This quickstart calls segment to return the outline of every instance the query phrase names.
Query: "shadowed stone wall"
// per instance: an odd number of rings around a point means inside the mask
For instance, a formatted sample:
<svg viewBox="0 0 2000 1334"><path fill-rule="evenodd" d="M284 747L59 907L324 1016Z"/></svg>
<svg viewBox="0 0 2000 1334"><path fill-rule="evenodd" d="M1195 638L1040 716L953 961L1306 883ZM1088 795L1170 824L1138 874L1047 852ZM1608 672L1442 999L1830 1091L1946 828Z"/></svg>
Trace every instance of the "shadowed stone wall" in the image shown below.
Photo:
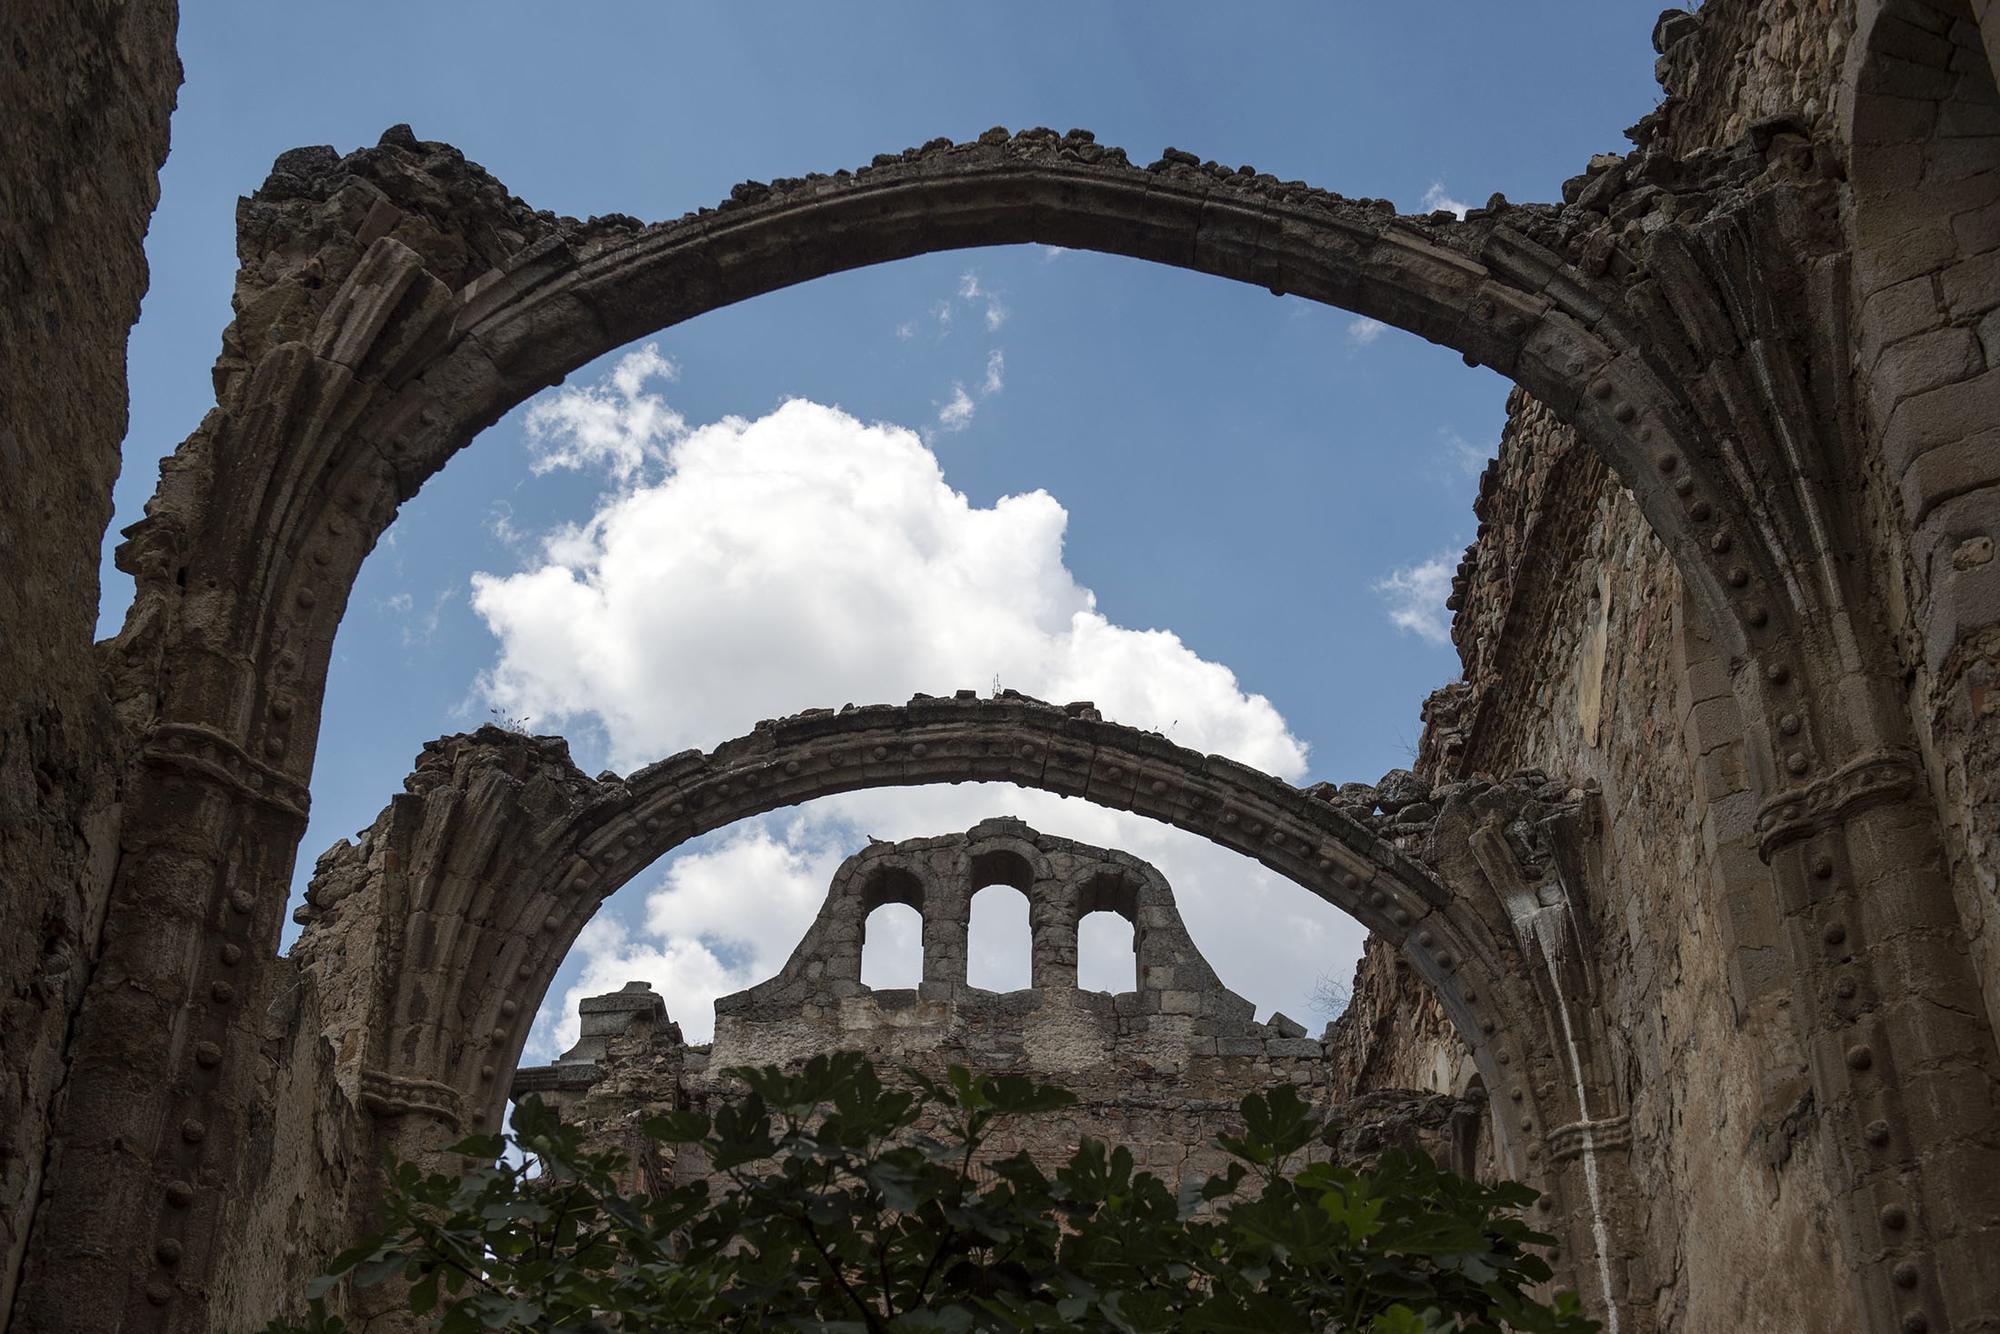
<svg viewBox="0 0 2000 1334"><path fill-rule="evenodd" d="M1857 1152L1852 1138L1828 1122L1795 1021L1802 997L1788 979L1788 947L1844 958L1851 944L1842 922L1790 923L1755 848L1751 767L1728 660L1690 610L1682 578L1625 492L1568 428L1518 393L1476 507L1481 526L1453 585L1454 631L1465 677L1429 700L1419 770L1433 782L1545 764L1597 786L1605 805L1604 895L1591 908L1612 1032L1624 1035L1635 1175L1649 1184L1648 1240L1661 1329L1849 1327L1861 1321L1838 1282L1854 1260L1826 1186L1826 1163ZM1990 67L1968 9L1945 4L1860 7L1826 0L1766 0L1663 15L1656 33L1667 100L1633 135L1684 154L1723 149L1745 137L1847 134L1846 101L1875 88L1882 102L1844 148L1847 200L1866 246L1870 192L1882 193L1882 259L1854 266L1865 411L1879 449L1839 482L1872 517L1874 576L1902 651L1910 712L1946 817L1955 891L1991 1008L2000 976L1992 957L1996 816L1992 708L1978 682L1989 678L2000 603L1985 591L1989 545L2000 529L1999 451L1981 434L1983 414L1941 403L1928 449L1958 452L1936 485L1896 458L1896 423L1875 404L1916 393L1968 401L1988 384L1978 323L2000 298L2000 280L1973 277L2000 193L1982 174L1997 131ZM1382 1076L1447 1089L1463 1059L1442 1014L1387 950L1370 942L1334 1044L1350 1088ZM1900 1301L1916 1307L1933 1282L1924 1256L1888 1231ZM1964 1128L1990 1130L1997 1113L1990 1091L1957 1111ZM1565 195L1581 195L1625 160L1602 158ZM1831 979L1832 1008L1859 1001L1853 982ZM1883 1120L1863 1132L1872 1145L1909 1130Z"/></svg>
<svg viewBox="0 0 2000 1334"><path fill-rule="evenodd" d="M97 956L118 835L120 762L129 740L116 726L93 651L99 562L126 425L125 346L149 278L142 248L181 72L174 48L174 0L9 0L0 10L0 984L0 1330L7 1327L28 1228L50 1164L49 1109L63 1082L67 1028Z"/></svg>

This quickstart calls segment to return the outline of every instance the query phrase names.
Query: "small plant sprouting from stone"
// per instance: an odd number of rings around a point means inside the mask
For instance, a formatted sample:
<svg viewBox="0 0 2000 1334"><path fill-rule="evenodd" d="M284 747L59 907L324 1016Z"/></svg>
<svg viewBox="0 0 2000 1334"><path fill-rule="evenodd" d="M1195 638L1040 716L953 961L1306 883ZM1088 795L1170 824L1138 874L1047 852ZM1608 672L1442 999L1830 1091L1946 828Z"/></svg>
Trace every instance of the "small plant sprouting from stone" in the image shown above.
<svg viewBox="0 0 2000 1334"><path fill-rule="evenodd" d="M400 1282L419 1326L453 1334L485 1330L628 1332L791 1329L846 1331L1344 1330L1368 1334L1439 1334L1450 1329L1590 1334L1573 1292L1542 1302L1533 1291L1552 1276L1540 1252L1555 1243L1522 1219L1537 1192L1516 1183L1488 1185L1444 1171L1422 1153L1392 1149L1366 1165L1337 1161L1338 1129L1285 1082L1241 1101L1242 1133L1217 1138L1230 1161L1220 1176L1186 1175L1178 1188L1137 1167L1129 1150L1088 1139L1051 1175L1023 1152L998 1156L996 1131L1076 1103L1070 1092L1017 1075L974 1076L955 1066L941 1083L910 1070L894 1088L857 1052L813 1057L801 1070L731 1068L747 1092L712 1113L675 1112L646 1121L644 1135L706 1164L707 1177L636 1197L621 1193L622 1154L589 1150L580 1132L532 1097L517 1105L510 1134L469 1138L452 1150L483 1163L455 1178L396 1163L382 1211L386 1232L335 1259L331 1274L311 1284L306 1324L272 1323L266 1334L335 1334L349 1327L325 1306L341 1289Z"/></svg>
<svg viewBox="0 0 2000 1334"><path fill-rule="evenodd" d="M513 715L498 708L489 708L489 713L497 726L506 731L526 736L533 717L526 715Z"/></svg>

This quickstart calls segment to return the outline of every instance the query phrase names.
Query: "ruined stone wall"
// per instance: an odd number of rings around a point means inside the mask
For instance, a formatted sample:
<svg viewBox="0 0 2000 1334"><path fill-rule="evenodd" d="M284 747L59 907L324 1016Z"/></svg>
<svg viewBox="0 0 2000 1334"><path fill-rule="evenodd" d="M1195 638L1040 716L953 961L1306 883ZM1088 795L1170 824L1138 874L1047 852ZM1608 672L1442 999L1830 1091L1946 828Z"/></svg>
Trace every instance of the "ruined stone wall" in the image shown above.
<svg viewBox="0 0 2000 1334"><path fill-rule="evenodd" d="M1544 407L1515 392L1497 459L1480 484L1478 535L1459 570L1451 601L1464 678L1429 701L1419 769L1432 782L1539 767L1596 790L1604 839L1587 924L1629 1109L1631 1170L1649 1196L1643 1232L1660 1329L1841 1328L1851 1324L1840 1240L1832 1220L1807 1068L1793 1033L1779 937L1762 870L1747 842L1749 780L1725 664L1686 614L1681 580L1627 491ZM1636 131L1681 153L1726 146L1781 113L1822 130L1833 122L1833 94L1853 27L1850 6L1837 0L1712 0L1697 16L1668 12L1656 32L1668 101ZM1383 1079L1446 1091L1464 1077L1462 1047L1427 989L1374 941L1359 966L1350 1009L1332 1035L1344 1093ZM1725 869L1736 892L1719 894Z"/></svg>
<svg viewBox="0 0 2000 1334"><path fill-rule="evenodd" d="M1709 0L1696 12L1668 9L1655 27L1656 75L1667 97L1658 113L1660 139L1678 155L1737 142L1761 119L1793 115L1817 133L1836 128L1837 89L1854 31L1854 0Z"/></svg>
<svg viewBox="0 0 2000 1334"><path fill-rule="evenodd" d="M1885 568L1882 592L1926 770L1939 803L1957 906L1983 981L1988 1017L2000 1024L2000 667L2000 325L2000 95L1994 71L2000 28L1979 31L1964 0L1888 5L1868 33L1875 56L1855 88L1849 185L1860 415L1875 449L1867 460L1867 509Z"/></svg>
<svg viewBox="0 0 2000 1334"><path fill-rule="evenodd" d="M0 11L0 340L0 637L0 1328L6 1327L32 1207L43 1185L50 1101L61 1084L62 1042L96 953L117 833L119 759L124 747L97 677L91 643L98 599L98 562L126 425L125 345L148 281L142 242L153 205L181 68L174 51L174 0L10 0Z"/></svg>
<svg viewBox="0 0 2000 1334"><path fill-rule="evenodd" d="M1730 726L1701 707L1727 692L1707 647L1684 625L1678 577L1631 500L1589 452L1537 405L1518 394L1477 506L1481 529L1455 584L1455 632L1466 679L1432 699L1421 760L1431 780L1540 767L1596 788L1602 807L1602 863L1587 910L1609 1032L1625 1042L1616 1073L1628 1100L1633 1177L1646 1184L1649 1276L1661 1329L1840 1328L1849 1319L1803 1057L1798 1054L1774 957L1776 925L1753 893L1718 904L1712 860L1746 852L1710 846L1710 807L1741 793L1748 782ZM1462 1046L1431 992L1382 943L1371 942L1358 971L1351 1005L1333 1034L1342 1097L1387 1083L1454 1093L1469 1076ZM1768 1262L1774 1242L1804 1262L1775 1271Z"/></svg>
<svg viewBox="0 0 2000 1334"><path fill-rule="evenodd" d="M1242 1133L1239 1103L1248 1092L1296 1082L1308 1100L1339 1115L1344 1127L1330 1153L1344 1161L1366 1160L1389 1148L1415 1148L1463 1171L1477 1167L1484 1101L1380 1088L1333 1106L1321 1046L1287 1026L1233 1043L1231 1055L1187 1055L1161 1063L1162 1049L1140 1050L1120 1042L1112 996L1088 993L981 993L964 988L951 998L926 1001L912 991L879 992L843 1003L838 1040L814 1047L772 1028L724 1028L714 1043L689 1047L645 983L632 983L622 991L584 1000L585 1038L556 1064L522 1070L513 1085L516 1097L538 1096L584 1130L591 1149L615 1149L628 1159L623 1184L635 1191L706 1178L709 1169L700 1151L665 1147L643 1135L645 1120L668 1110L712 1111L741 1095L741 1085L725 1072L745 1064L799 1068L809 1056L835 1049L863 1051L891 1087L907 1086L906 1067L940 1083L953 1063L980 1075L1014 1073L1061 1085L1079 1097L1071 1108L1000 1123L973 1170L1023 1151L1048 1173L1065 1164L1085 1137L1131 1150L1135 1164L1175 1188L1183 1179L1221 1172L1229 1158L1214 1145L1217 1135ZM1095 1050L1088 1064L1047 1055ZM940 1118L920 1125L919 1132L944 1133Z"/></svg>
<svg viewBox="0 0 2000 1334"><path fill-rule="evenodd" d="M551 1066L521 1070L512 1084L515 1098L537 1093L588 1128L591 1142L628 1155L631 1184L702 1178L708 1170L698 1152L665 1153L638 1133L647 1115L666 1109L712 1110L738 1093L733 1067L774 1065L793 1069L830 1050L861 1051L889 1084L906 1083L906 1067L942 1083L954 1064L980 1075L1011 1073L1058 1084L1078 1096L1075 1106L1001 1127L985 1151L991 1161L1025 1152L1050 1172L1066 1162L1085 1136L1130 1149L1136 1164L1172 1184L1222 1171L1228 1161L1215 1139L1241 1130L1239 1104L1251 1092L1290 1082L1315 1104L1331 1107L1333 1066L1323 1042L1283 1015L1255 1023L1250 1003L1227 990L1195 949L1156 870L1127 855L1038 834L1016 819L988 820L963 834L871 846L843 864L814 923L776 978L716 1002L715 1039L709 1046L689 1048L646 983L582 1001L579 1042ZM1370 1152L1392 1143L1418 1146L1469 1171L1484 1104L1447 1097L1379 1091L1357 1103L1340 1151ZM1033 986L1003 994L968 986L964 977L970 897L986 884L1012 884L1029 898ZM860 961L867 914L888 902L908 903L924 916L923 982L915 989L872 989L860 983ZM1075 976L1076 925L1082 914L1117 912L1134 924L1135 989L1115 994L1080 989Z"/></svg>

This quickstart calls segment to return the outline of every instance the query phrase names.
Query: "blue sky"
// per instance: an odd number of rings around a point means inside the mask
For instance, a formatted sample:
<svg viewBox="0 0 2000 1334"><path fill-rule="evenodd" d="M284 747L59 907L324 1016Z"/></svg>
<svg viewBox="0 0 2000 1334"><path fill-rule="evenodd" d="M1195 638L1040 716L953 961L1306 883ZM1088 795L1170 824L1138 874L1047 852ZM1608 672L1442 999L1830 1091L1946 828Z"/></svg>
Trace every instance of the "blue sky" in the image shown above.
<svg viewBox="0 0 2000 1334"><path fill-rule="evenodd" d="M1506 383L1440 349L1301 300L1115 257L1017 247L941 255L834 277L711 314L615 355L492 428L413 501L365 568L338 640L298 884L326 845L372 820L427 739L509 712L566 733L586 771L717 741L770 714L963 687L1088 685L1184 742L1223 748L1301 780L1367 780L1409 759L1422 697L1457 669L1436 637L1438 579L1472 535L1476 471L1498 436ZM395 122L456 145L538 208L667 218L720 199L736 181L853 166L941 134L965 139L992 125L1084 127L1146 161L1167 145L1413 209L1442 200L1543 199L1655 104L1650 5L1625 3L1191 5L251 4L186 5L180 45L187 72L148 246L153 285L131 345L132 419L114 529L136 519L164 455L199 422L234 276L233 206L285 148L368 145ZM1135 821L1009 790L958 789L829 803L727 832L639 879L612 903L553 992L531 1056L560 1045L564 1002L627 974L652 977L691 1031L706 1032L705 1001L776 967L841 856L866 833L936 833L1015 810L1060 834L1125 843L1177 881L1193 931L1232 987L1302 1018L1316 976L1350 969L1359 929L1247 863ZM130 594L106 548L103 633L114 631ZM773 525L823 544L772 542Z"/></svg>

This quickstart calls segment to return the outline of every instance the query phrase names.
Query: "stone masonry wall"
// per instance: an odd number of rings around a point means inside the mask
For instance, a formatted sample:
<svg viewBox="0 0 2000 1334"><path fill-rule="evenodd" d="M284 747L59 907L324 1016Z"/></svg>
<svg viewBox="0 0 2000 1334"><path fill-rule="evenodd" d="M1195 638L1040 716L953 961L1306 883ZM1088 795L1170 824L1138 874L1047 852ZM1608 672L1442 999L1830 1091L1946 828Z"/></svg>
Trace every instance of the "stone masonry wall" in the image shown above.
<svg viewBox="0 0 2000 1334"><path fill-rule="evenodd" d="M0 1330L6 1327L30 1217L46 1173L48 1112L61 1083L62 1043L96 953L117 834L120 739L93 660L98 564L126 424L125 345L148 281L142 242L153 207L179 78L174 0L12 0L0 9L0 346L0 599Z"/></svg>
<svg viewBox="0 0 2000 1334"><path fill-rule="evenodd" d="M1323 1044L1282 1014L1256 1024L1249 1003L1229 993L1195 952L1157 874L1134 858L1036 834L1018 821L995 819L961 835L871 847L844 864L817 919L777 978L717 1002L715 1041L689 1048L646 983L583 1001L580 1041L553 1065L518 1072L513 1095L539 1094L588 1128L593 1144L626 1153L633 1187L702 1177L707 1169L697 1153L676 1159L638 1133L646 1116L667 1108L711 1110L737 1091L730 1069L750 1064L794 1068L829 1050L858 1050L871 1057L886 1082L901 1083L906 1066L940 1082L953 1064L980 1074L1017 1073L1062 1085L1079 1097L1074 1107L1003 1127L987 1149L992 1160L1025 1151L1048 1171L1066 1162L1084 1136L1131 1149L1136 1163L1171 1184L1221 1171L1228 1157L1214 1145L1217 1135L1240 1130L1239 1106L1246 1093L1289 1081L1318 1105L1329 1106L1332 1067ZM1353 1102L1339 1152L1363 1156L1391 1144L1414 1145L1470 1171L1484 1105L1475 1099L1380 1091ZM965 985L962 929L971 891L995 877L1029 894L1036 985L997 994ZM925 915L925 981L916 989L872 990L858 981L862 926L873 906L912 901ZM1074 977L1075 921L1098 907L1134 920L1137 988L1117 995L1081 990Z"/></svg>
<svg viewBox="0 0 2000 1334"><path fill-rule="evenodd" d="M1646 1184L1652 1213L1644 1226L1659 1329L1840 1328L1850 1318L1805 1060L1795 1045L1768 896L1745 892L1719 903L1714 868L1737 866L1759 881L1754 852L1728 836L1748 783L1728 681L1713 649L1685 620L1680 579L1628 493L1546 410L1518 391L1511 398L1498 458L1481 482L1477 534L1455 581L1451 605L1464 678L1429 701L1419 771L1433 782L1538 767L1596 789L1603 806L1601 897L1588 905L1610 1033L1624 1035L1620 1075L1628 1097L1633 1176ZM1663 138L1678 153L1729 145L1762 119L1786 113L1822 131L1833 123L1832 95L1854 23L1844 0L1713 0L1696 15L1668 12L1655 32L1667 101L1635 133ZM1351 1006L1331 1037L1341 1071L1335 1095L1366 1089L1380 1078L1448 1092L1464 1076L1462 1048L1434 999L1385 946L1371 942L1358 969ZM1799 1256L1799 1263L1775 1268L1771 1254Z"/></svg>
<svg viewBox="0 0 2000 1334"><path fill-rule="evenodd" d="M1061 1085L1079 1096L1076 1106L1001 1126L980 1161L1001 1160L1023 1150L1047 1172L1067 1162L1084 1136L1131 1150L1136 1164L1173 1186L1185 1178L1219 1172L1229 1159L1213 1145L1217 1135L1242 1131L1238 1106L1245 1093L1288 1081L1300 1083L1310 1100L1326 1108L1328 1067L1318 1055L1271 1055L1262 1041L1256 1054L1193 1058L1177 1065L1159 1065L1117 1045L1109 997L1076 992L1080 1005L1032 992L964 994L947 1001L923 1001L907 990L853 1000L844 1006L839 1048L866 1052L890 1086L905 1085L904 1066L940 1082L953 1063L979 1074L1018 1073ZM812 1052L791 1041L762 1041L741 1030L712 1044L688 1046L647 984L634 982L622 991L584 1000L585 1040L554 1065L521 1070L513 1087L516 1097L538 1096L585 1129L592 1149L615 1149L627 1156L626 1187L640 1192L705 1177L708 1169L699 1152L678 1154L644 1137L645 1119L669 1110L713 1111L741 1090L727 1069L746 1064L801 1065ZM1389 1148L1418 1148L1463 1171L1477 1168L1483 1100L1380 1089L1341 1102L1342 1133L1333 1151L1344 1161L1364 1160ZM1102 1058L1086 1067L1051 1069L1030 1053L1054 1032L1074 1051L1079 1030L1105 1036ZM1272 1045L1319 1050L1319 1042L1276 1032Z"/></svg>

